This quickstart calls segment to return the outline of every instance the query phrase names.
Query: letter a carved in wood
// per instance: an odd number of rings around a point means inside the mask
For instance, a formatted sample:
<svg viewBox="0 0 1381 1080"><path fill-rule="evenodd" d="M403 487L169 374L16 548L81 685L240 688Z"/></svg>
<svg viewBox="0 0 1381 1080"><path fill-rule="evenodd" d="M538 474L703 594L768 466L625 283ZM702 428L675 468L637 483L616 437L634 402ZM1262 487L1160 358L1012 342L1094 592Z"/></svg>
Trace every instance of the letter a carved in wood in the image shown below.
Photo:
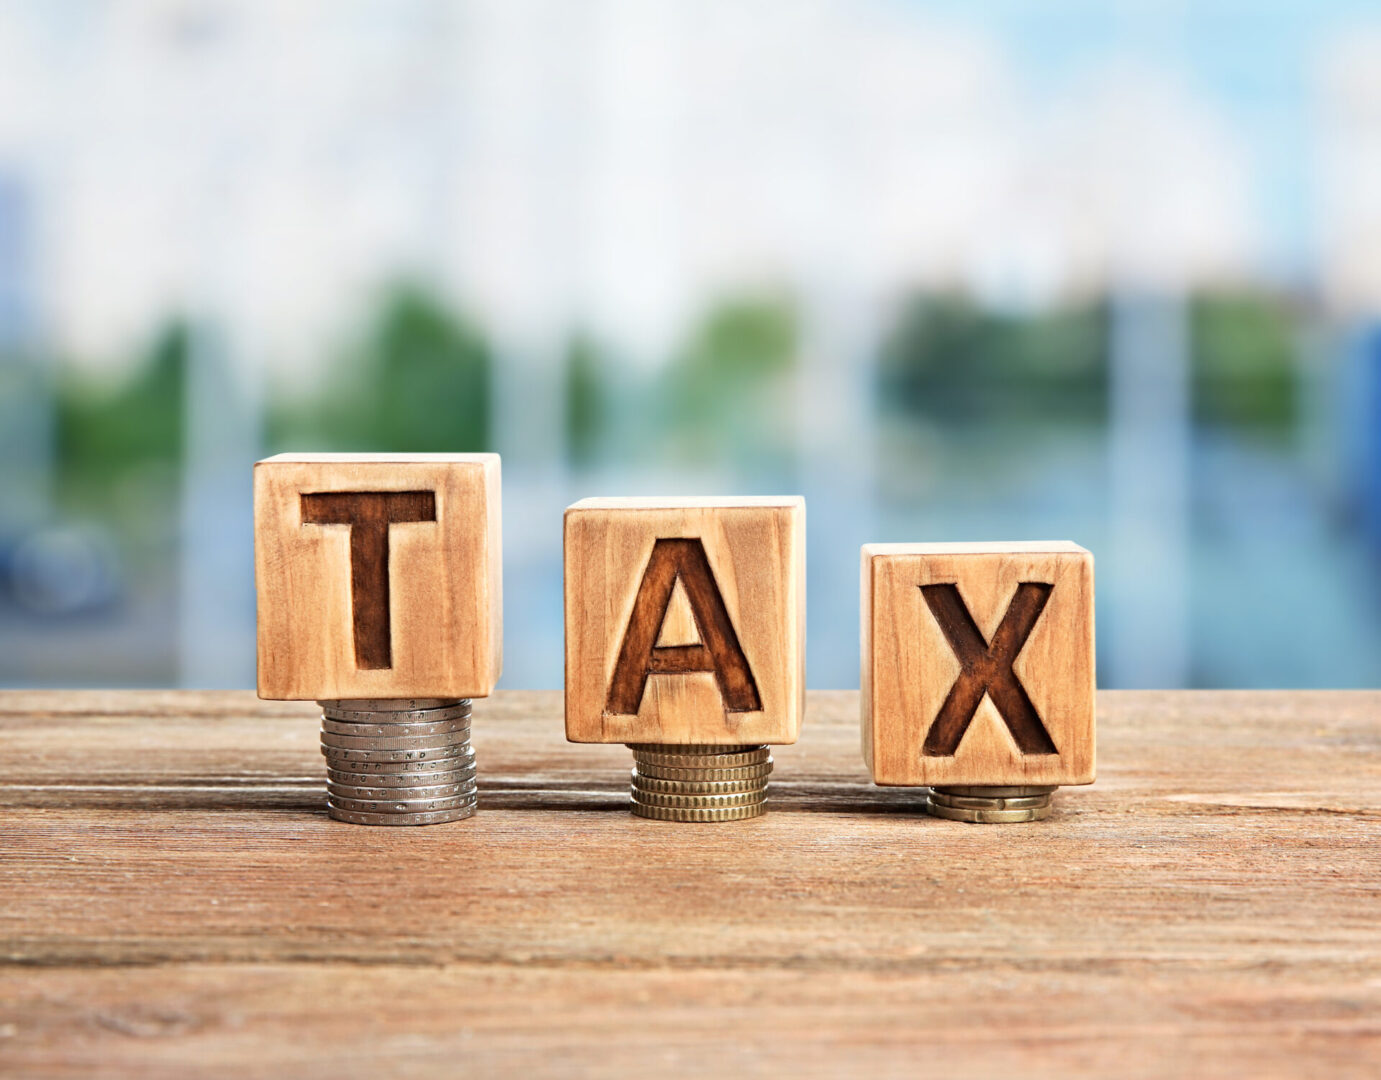
<svg viewBox="0 0 1381 1080"><path fill-rule="evenodd" d="M729 616L701 540L693 538L664 538L656 540L636 597L609 688L605 712L626 715L637 715L650 674L713 673L728 712L754 712L762 709L757 685ZM661 646L656 645L678 578L683 585L701 642L691 645Z"/></svg>
<svg viewBox="0 0 1381 1080"><path fill-rule="evenodd" d="M1013 670L1014 663L1033 630L1047 602L1053 586L1038 582L1021 582L991 642L986 641L954 584L946 583L920 586L927 604L960 663L962 669L924 739L923 752L926 756L954 756L985 694L991 699L1023 754L1057 754L1057 750L1032 701Z"/></svg>

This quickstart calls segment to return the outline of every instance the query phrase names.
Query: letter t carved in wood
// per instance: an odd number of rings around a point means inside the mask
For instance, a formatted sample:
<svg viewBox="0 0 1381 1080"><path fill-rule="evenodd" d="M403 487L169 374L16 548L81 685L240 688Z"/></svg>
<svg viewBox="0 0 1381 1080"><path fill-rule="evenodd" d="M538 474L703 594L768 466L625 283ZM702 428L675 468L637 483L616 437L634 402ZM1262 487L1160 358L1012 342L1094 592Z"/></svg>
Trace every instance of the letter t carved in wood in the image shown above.
<svg viewBox="0 0 1381 1080"><path fill-rule="evenodd" d="M254 493L258 692L265 699L333 701L343 700L472 699L490 695L502 669L502 593L501 464L496 454L379 453L279 454L254 465Z"/></svg>
<svg viewBox="0 0 1381 1080"><path fill-rule="evenodd" d="M393 667L390 621L389 528L392 523L436 521L435 493L431 491L404 491L400 492L354 492L304 493L301 498L303 524L349 526L350 534L353 629L356 664L361 669L387 669Z"/></svg>

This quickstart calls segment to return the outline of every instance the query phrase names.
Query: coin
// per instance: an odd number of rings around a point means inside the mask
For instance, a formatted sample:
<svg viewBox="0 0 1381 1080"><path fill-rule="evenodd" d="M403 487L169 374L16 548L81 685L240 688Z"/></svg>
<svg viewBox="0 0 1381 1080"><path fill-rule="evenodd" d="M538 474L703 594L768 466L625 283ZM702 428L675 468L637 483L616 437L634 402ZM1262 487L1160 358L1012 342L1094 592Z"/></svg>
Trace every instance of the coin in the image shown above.
<svg viewBox="0 0 1381 1080"><path fill-rule="evenodd" d="M466 725L472 720L472 714L468 708L462 711L440 710L435 713L373 713L331 712L323 710L322 719L336 725L346 724L358 726L372 726L377 725L413 728L429 725Z"/></svg>
<svg viewBox="0 0 1381 1080"><path fill-rule="evenodd" d="M392 723L371 723L340 721L322 717L322 733L359 737L392 737L440 735L450 733L468 734L471 727L470 717L434 722Z"/></svg>
<svg viewBox="0 0 1381 1080"><path fill-rule="evenodd" d="M328 796L328 805L333 808L360 813L429 813L455 809L475 804L477 795L473 792L460 795L430 799L358 800L332 795Z"/></svg>
<svg viewBox="0 0 1381 1080"><path fill-rule="evenodd" d="M992 786L970 785L934 785L931 790L947 795L972 797L995 798L1024 797L1054 793L1056 786Z"/></svg>
<svg viewBox="0 0 1381 1080"><path fill-rule="evenodd" d="M321 707L340 710L381 712L419 711L470 705L469 699L441 698L410 698L408 699L340 699L319 701Z"/></svg>
<svg viewBox="0 0 1381 1080"><path fill-rule="evenodd" d="M475 757L470 755L423 761L391 762L369 762L336 760L328 755L326 763L328 771L366 775L373 777L388 776L410 777L439 775L445 773L462 771L475 768ZM421 781L400 779L400 782L416 783Z"/></svg>
<svg viewBox="0 0 1381 1080"><path fill-rule="evenodd" d="M413 787L458 784L475 779L476 767L473 761L466 766L452 770L413 771L401 773L365 773L327 768L328 782L348 786L380 788L409 788Z"/></svg>
<svg viewBox="0 0 1381 1080"><path fill-rule="evenodd" d="M347 799L387 801L398 799L420 799L447 798L476 792L476 779L472 778L447 784L397 787L342 784L332 781L327 784L328 795Z"/></svg>
<svg viewBox="0 0 1381 1080"><path fill-rule="evenodd" d="M755 805L765 802L767 795L766 790L716 795L683 795L654 792L646 792L635 789L632 794L633 800L641 805L663 807L678 807L692 809L718 809L732 807Z"/></svg>
<svg viewBox="0 0 1381 1080"><path fill-rule="evenodd" d="M933 791L929 795L929 800L940 805L966 809L1011 810L1037 808L1049 805L1052 797L1048 794L1042 795L1002 798L984 798L950 795Z"/></svg>
<svg viewBox="0 0 1381 1080"><path fill-rule="evenodd" d="M436 824L461 820L472 816L476 811L476 804L472 802L467 805L448 810L416 813L376 813L351 811L328 805L328 813L332 819L355 824L395 826Z"/></svg>
<svg viewBox="0 0 1381 1080"><path fill-rule="evenodd" d="M335 761L383 763L413 763L439 761L462 756L470 752L468 743L460 742L438 747L415 749L378 749L348 748L322 744L322 753Z"/></svg>
<svg viewBox="0 0 1381 1080"><path fill-rule="evenodd" d="M645 775L635 768L632 772L633 786L640 790L673 794L723 794L739 792L758 791L765 787L766 781L764 777L755 777L733 780L671 780Z"/></svg>
<svg viewBox="0 0 1381 1080"><path fill-rule="evenodd" d="M328 763L327 772L328 780L349 785L381 787L435 785L461 782L474 776L476 772L476 765L473 759L450 759L453 768L406 771L399 773L386 773L355 769L356 763Z"/></svg>
<svg viewBox="0 0 1381 1080"><path fill-rule="evenodd" d="M1014 823L1041 820L1049 816L1052 806L1013 810L971 809L947 806L927 800L926 811L934 816L950 820L973 823Z"/></svg>
<svg viewBox="0 0 1381 1080"><path fill-rule="evenodd" d="M369 723L396 723L429 722L464 719L471 715L471 705L467 702L436 708L399 710L395 711L339 708L323 706L323 716L336 721Z"/></svg>
<svg viewBox="0 0 1381 1080"><path fill-rule="evenodd" d="M385 722L403 722L414 718L427 719L447 718L447 714L463 715L470 711L472 704L469 700L454 700L441 702L437 704L417 704L420 699L398 701L399 708L370 708L354 702L320 702L323 712L330 714L365 715L379 717Z"/></svg>
<svg viewBox="0 0 1381 1080"><path fill-rule="evenodd" d="M704 755L758 751L765 748L759 744L704 744L632 743L627 746L636 753L666 753Z"/></svg>
<svg viewBox="0 0 1381 1080"><path fill-rule="evenodd" d="M322 730L320 737L321 745L342 749L388 750L435 749L458 746L467 742L467 734L451 732L421 736L392 737L344 735Z"/></svg>
<svg viewBox="0 0 1381 1080"><path fill-rule="evenodd" d="M718 809L697 809L655 806L634 802L632 806L632 813L638 816L661 820L681 822L720 822L740 820L762 816L765 811L762 803L745 806L729 807Z"/></svg>
<svg viewBox="0 0 1381 1080"><path fill-rule="evenodd" d="M636 771L640 776L677 781L724 781L745 780L766 777L772 772L773 762L770 756L765 762L748 766L729 768L684 768L654 765L639 761L636 766Z"/></svg>
<svg viewBox="0 0 1381 1080"><path fill-rule="evenodd" d="M727 769L758 765L770 761L770 750L766 746L747 750L731 747L725 748L728 752L687 753L678 748L665 747L656 750L634 748L634 758L638 765L648 765L665 768Z"/></svg>
<svg viewBox="0 0 1381 1080"><path fill-rule="evenodd" d="M336 753L325 753L328 770L333 769L343 772L378 774L410 774L452 771L474 766L475 757L472 749L463 754L419 760L388 761L360 760L357 756L337 757Z"/></svg>

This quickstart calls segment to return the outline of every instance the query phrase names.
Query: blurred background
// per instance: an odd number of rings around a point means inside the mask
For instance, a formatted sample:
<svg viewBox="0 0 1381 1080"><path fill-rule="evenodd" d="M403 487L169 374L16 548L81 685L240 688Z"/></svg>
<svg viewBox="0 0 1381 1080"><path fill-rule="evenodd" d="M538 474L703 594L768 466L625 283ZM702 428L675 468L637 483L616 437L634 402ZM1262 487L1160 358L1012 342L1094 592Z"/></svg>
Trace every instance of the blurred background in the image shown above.
<svg viewBox="0 0 1381 1080"><path fill-rule="evenodd" d="M1294 2L527 0L0 0L0 684L252 686L255 654L250 463L277 450L496 450L504 456L506 687L561 686L561 510L586 494L804 493L808 503L810 685L858 686L858 545L868 541L1071 538L1097 554L1099 681L1109 687L1381 685L1381 9L1341 0Z"/></svg>

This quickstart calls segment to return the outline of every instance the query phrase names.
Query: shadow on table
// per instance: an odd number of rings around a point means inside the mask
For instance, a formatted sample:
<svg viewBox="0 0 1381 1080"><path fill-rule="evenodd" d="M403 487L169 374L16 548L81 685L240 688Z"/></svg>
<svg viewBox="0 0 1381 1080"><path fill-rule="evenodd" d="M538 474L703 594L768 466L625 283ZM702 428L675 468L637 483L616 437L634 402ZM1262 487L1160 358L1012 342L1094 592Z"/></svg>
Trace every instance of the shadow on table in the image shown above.
<svg viewBox="0 0 1381 1080"><path fill-rule="evenodd" d="M0 808L71 809L98 809L144 811L283 811L315 814L325 811L325 777L169 777L151 781L106 780L65 784L0 785ZM628 812L629 787L603 781L481 776L479 783L481 809L508 811L587 811ZM861 782L777 781L769 789L770 812L849 813L922 815L923 789L883 789Z"/></svg>
<svg viewBox="0 0 1381 1080"><path fill-rule="evenodd" d="M769 786L768 805L771 812L796 812L873 813L923 816L924 789L883 789L864 782L775 781ZM630 796L628 786L605 782L577 781L563 784L551 778L536 780L490 777L479 782L481 806L487 809L512 810L586 810L627 812Z"/></svg>

